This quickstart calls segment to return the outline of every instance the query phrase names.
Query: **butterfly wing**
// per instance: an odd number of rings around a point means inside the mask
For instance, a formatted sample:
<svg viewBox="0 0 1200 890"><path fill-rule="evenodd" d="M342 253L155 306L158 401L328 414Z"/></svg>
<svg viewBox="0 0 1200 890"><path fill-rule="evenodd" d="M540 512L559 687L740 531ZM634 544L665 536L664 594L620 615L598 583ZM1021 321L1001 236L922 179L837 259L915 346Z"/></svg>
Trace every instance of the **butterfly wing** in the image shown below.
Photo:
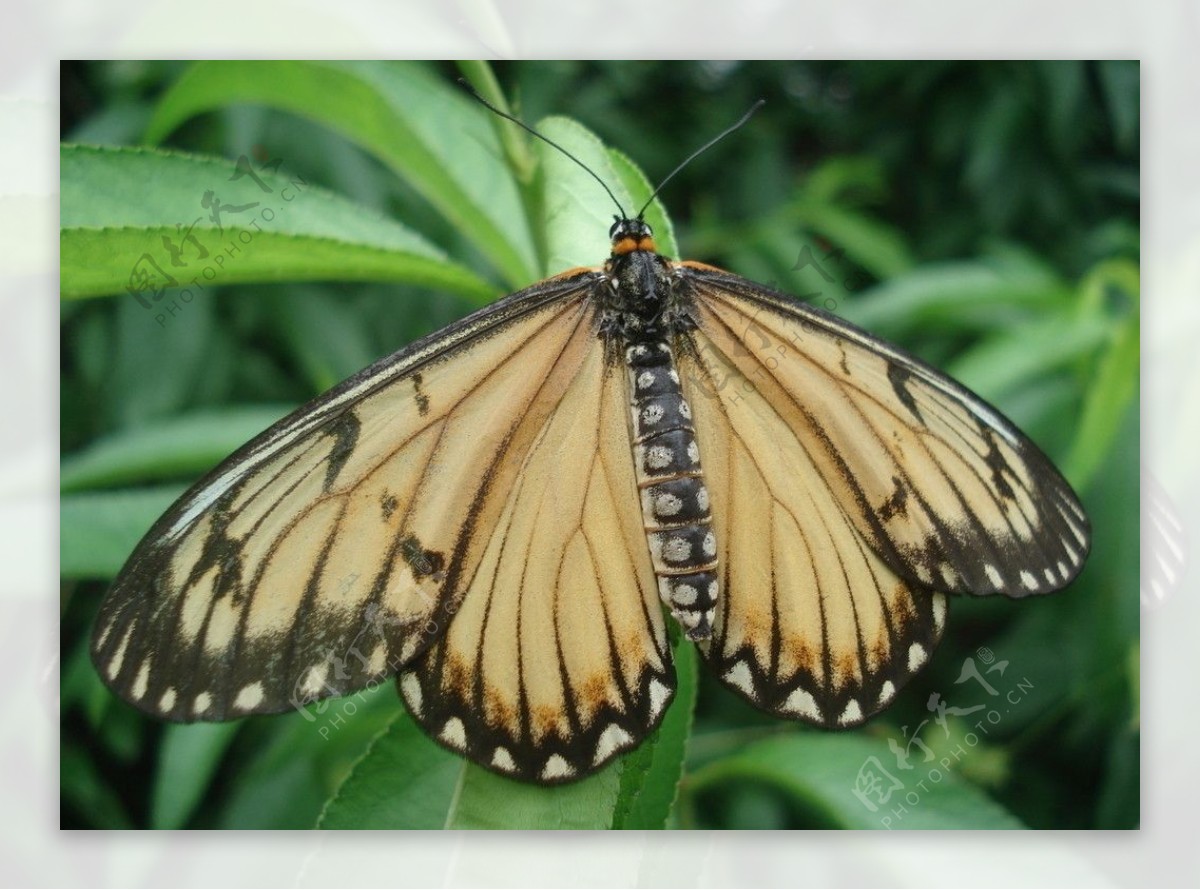
<svg viewBox="0 0 1200 890"><path fill-rule="evenodd" d="M659 722L676 686L665 626L645 539L627 432L628 395L622 366L606 363L599 341L520 464L519 481L509 492L485 546L484 556L445 635L399 677L399 686L412 714L436 740L499 773L545 783L574 780L601 767L617 754L640 743Z"/></svg>
<svg viewBox="0 0 1200 890"><path fill-rule="evenodd" d="M763 709L828 727L854 726L888 704L900 687L926 662L945 625L945 591L1021 595L1061 587L1075 576L1087 550L1088 526L1074 494L1041 453L991 407L933 369L841 321L718 270L685 264L680 278L695 299L698 326L681 360L681 373L693 407L721 547L722 591L713 637L701 649L726 684Z"/></svg>
<svg viewBox="0 0 1200 890"><path fill-rule="evenodd" d="M92 639L93 660L109 685L129 702L151 713L174 720L223 719L247 713L275 712L348 692L395 673L431 645L471 582L524 458L596 343L587 297L594 273L582 272L549 281L514 295L364 370L263 433L195 485L150 530L118 576L101 607Z"/></svg>
<svg viewBox="0 0 1200 890"><path fill-rule="evenodd" d="M834 497L872 549L899 574L919 584L954 593L999 594L1016 597L1059 590L1078 575L1090 547L1090 525L1074 492L1042 452L993 407L925 363L839 319L737 277L705 267L691 267L687 278L700 302L701 326L709 345L728 359L728 386L739 392L754 388L772 409L788 417L799 444L830 484Z"/></svg>

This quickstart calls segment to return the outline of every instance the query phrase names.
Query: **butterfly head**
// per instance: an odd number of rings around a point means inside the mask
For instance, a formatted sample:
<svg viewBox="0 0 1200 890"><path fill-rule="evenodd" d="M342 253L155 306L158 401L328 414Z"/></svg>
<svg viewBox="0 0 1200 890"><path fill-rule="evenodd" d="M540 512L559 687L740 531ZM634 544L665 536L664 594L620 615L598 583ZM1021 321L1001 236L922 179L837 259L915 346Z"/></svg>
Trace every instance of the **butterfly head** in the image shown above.
<svg viewBox="0 0 1200 890"><path fill-rule="evenodd" d="M641 218L632 219L615 216L615 221L610 230L610 238L612 242L612 253L613 257L625 255L638 250L657 253L657 249L654 241L651 227Z"/></svg>

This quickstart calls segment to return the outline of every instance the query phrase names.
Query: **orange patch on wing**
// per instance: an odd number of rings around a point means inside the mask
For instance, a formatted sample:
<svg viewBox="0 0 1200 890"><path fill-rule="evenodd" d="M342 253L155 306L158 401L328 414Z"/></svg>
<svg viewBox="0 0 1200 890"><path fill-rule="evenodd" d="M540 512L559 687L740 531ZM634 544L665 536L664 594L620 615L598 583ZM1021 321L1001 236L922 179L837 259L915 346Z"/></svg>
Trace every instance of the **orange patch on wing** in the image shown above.
<svg viewBox="0 0 1200 890"><path fill-rule="evenodd" d="M595 273L601 271L599 267L587 267L577 266L556 274L539 282L543 284L560 279L567 278L589 273Z"/></svg>
<svg viewBox="0 0 1200 890"><path fill-rule="evenodd" d="M708 264L697 261L685 260L676 264L679 265L704 271L718 272L728 274L727 270Z"/></svg>

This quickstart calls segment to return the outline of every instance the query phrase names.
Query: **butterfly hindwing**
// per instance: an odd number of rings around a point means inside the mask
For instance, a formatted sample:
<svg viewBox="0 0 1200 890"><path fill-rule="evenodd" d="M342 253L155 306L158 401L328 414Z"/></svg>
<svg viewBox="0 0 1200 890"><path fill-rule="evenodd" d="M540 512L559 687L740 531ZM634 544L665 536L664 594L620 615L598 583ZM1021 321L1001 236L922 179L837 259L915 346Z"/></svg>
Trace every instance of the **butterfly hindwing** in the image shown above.
<svg viewBox="0 0 1200 890"><path fill-rule="evenodd" d="M874 553L840 505L831 485L794 430L789 412L766 390L729 385L736 367L701 325L681 359L681 376L693 407L714 517L722 587L712 638L701 644L702 654L725 684L765 711L831 728L855 726L888 704L899 688L926 662L943 630L946 611L945 595L926 590L902 578Z"/></svg>
<svg viewBox="0 0 1200 890"><path fill-rule="evenodd" d="M395 673L431 645L470 581L495 523L501 494L514 485L519 466L595 342L585 297L593 274L581 273L543 283L513 296L370 367L263 433L194 486L151 529L123 569L101 607L93 637L93 658L109 685L142 710L174 720L223 719L249 713L276 712L357 689Z"/></svg>
<svg viewBox="0 0 1200 890"><path fill-rule="evenodd" d="M521 462L519 481L500 499L502 506L476 573L443 637L399 677L399 687L412 714L439 742L500 773L542 783L574 780L599 768L622 751L641 743L662 717L674 691L674 675L663 616L641 524L641 514L629 452L626 385L620 368L607 366L599 341Z"/></svg>

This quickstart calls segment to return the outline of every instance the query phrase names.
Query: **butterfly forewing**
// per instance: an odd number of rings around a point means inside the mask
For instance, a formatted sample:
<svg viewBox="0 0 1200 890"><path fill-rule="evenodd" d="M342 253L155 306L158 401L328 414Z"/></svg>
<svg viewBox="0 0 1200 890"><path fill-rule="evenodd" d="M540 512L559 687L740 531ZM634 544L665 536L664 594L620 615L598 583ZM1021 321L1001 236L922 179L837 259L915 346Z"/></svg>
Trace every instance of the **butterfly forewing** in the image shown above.
<svg viewBox="0 0 1200 890"><path fill-rule="evenodd" d="M842 321L724 272L689 265L687 279L697 297L700 328L728 365L714 383L738 393L753 389L767 409L785 418L812 471L825 480L840 507L875 552L897 573L916 583L948 592L1021 596L1058 590L1075 578L1088 552L1090 531L1086 517L1070 487L1035 445L994 409L950 379L916 359Z"/></svg>
<svg viewBox="0 0 1200 890"><path fill-rule="evenodd" d="M111 686L139 708L176 720L219 719L244 713L281 711L324 696L342 694L392 674L430 645L473 577L503 499L546 420L554 413L593 341L584 298L592 276L584 274L535 286L370 368L265 432L196 485L150 531L122 571L100 610L92 643L96 663Z"/></svg>

